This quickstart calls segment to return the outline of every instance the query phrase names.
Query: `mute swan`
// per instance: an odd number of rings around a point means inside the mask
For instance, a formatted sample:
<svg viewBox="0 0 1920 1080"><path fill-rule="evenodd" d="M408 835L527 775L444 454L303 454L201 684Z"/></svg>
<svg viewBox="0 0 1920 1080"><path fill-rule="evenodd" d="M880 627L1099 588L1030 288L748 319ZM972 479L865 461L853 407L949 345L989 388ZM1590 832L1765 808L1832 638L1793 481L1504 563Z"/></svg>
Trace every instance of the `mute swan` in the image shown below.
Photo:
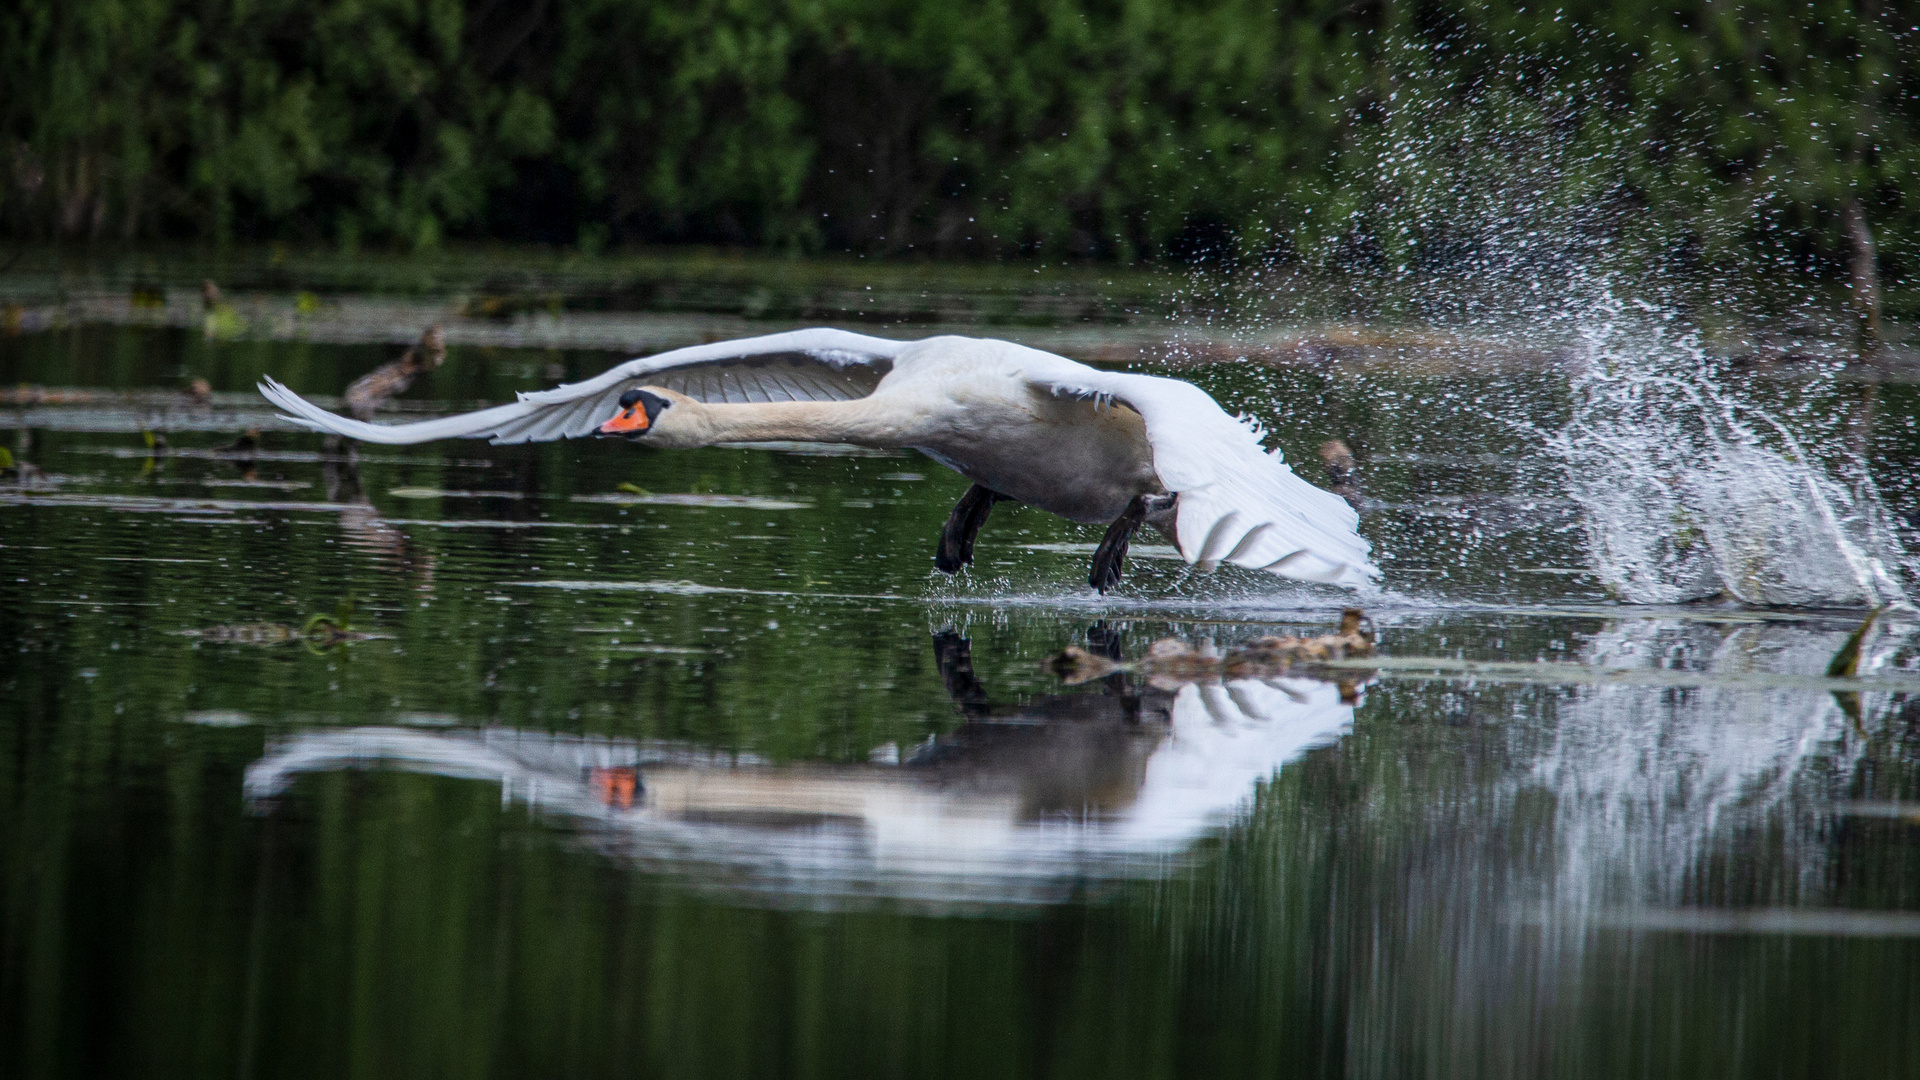
<svg viewBox="0 0 1920 1080"><path fill-rule="evenodd" d="M267 377L259 390L296 424L369 442L401 445L462 436L509 444L597 434L622 435L645 445L680 448L769 440L842 442L880 448L913 448L974 482L952 512L940 538L935 567L950 574L971 562L974 539L995 501L1025 502L1077 522L1110 526L1094 557L1089 583L1103 592L1118 582L1130 537L1144 523L1166 534L1187 561L1207 567L1223 561L1305 580L1360 587L1378 574L1346 501L1295 476L1277 453L1262 450L1258 428L1227 415L1203 390L1179 380L1098 370L1046 352L1003 341L949 336L903 342L817 328L678 349L626 362L584 382L519 395L517 402L462 415L399 425L377 425L328 413Z"/></svg>

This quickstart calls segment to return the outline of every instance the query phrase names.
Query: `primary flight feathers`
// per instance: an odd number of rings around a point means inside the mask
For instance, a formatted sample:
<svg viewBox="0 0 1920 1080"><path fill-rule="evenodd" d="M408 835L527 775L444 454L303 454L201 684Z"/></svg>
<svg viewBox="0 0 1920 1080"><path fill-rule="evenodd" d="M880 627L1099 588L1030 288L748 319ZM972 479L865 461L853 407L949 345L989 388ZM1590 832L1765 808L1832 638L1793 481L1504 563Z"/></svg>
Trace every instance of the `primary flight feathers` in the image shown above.
<svg viewBox="0 0 1920 1080"><path fill-rule="evenodd" d="M317 407L271 378L262 379L260 391L300 425L372 443L403 445L449 438L486 438L498 445L588 436L616 410L619 394L636 385L659 385L681 390L674 381L694 385L687 395L703 400L729 402L846 400L866 396L879 382L890 359L911 344L826 328L813 328L753 338L688 347L627 361L593 378L547 390L518 394L516 402L466 414L406 424L380 425L351 420Z"/></svg>

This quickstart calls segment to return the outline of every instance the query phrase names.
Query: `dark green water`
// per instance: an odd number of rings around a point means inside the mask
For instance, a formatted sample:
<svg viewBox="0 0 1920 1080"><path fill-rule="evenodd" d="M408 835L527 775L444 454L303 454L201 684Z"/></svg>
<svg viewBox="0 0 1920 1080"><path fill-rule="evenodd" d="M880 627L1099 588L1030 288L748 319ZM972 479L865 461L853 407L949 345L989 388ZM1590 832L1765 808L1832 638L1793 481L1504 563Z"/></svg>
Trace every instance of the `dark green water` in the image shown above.
<svg viewBox="0 0 1920 1080"><path fill-rule="evenodd" d="M1389 592L1366 601L1386 654L1438 666L1381 669L1349 703L1331 683L1061 686L1039 663L1062 647L1327 631L1347 597L1249 575L1193 576L1149 548L1120 595L1101 601L1079 586L1094 533L1029 511L996 511L972 575L950 582L929 573L933 536L965 482L918 457L760 449L659 453L606 442L501 448L463 442L329 460L317 437L271 429L252 457L213 453L265 414L241 395L197 407L165 395L10 410L20 456L43 471L0 491L0 1074L11 1076L1920 1076L1920 655L1910 617L1875 631L1858 687L1820 679L1861 613L1613 606L1584 561L1578 515L1501 412L1565 408L1550 379L1418 380L1229 370L1201 377L1222 398L1266 415L1293 461L1337 435L1362 449ZM0 382L137 390L195 372L236 393L267 372L311 393L335 391L389 350L310 344L213 344L188 333L84 330L0 340ZM457 349L416 399L491 400L605 367L608 354ZM1884 387L1873 435L1894 512L1911 512L1913 388ZM279 641L349 599L351 640ZM150 457L141 428L167 428L168 453Z"/></svg>

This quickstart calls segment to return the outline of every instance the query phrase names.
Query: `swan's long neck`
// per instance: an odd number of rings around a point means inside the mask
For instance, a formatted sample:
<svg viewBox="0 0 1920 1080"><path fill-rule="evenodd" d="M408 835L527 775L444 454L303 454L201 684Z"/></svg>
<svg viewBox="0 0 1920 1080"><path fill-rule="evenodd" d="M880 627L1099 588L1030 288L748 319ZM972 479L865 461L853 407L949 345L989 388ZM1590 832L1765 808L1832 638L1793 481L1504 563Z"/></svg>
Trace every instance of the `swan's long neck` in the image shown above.
<svg viewBox="0 0 1920 1080"><path fill-rule="evenodd" d="M649 443L667 447L688 448L722 443L778 441L837 442L894 449L905 445L906 420L867 399L840 402L724 403L679 402L662 413Z"/></svg>

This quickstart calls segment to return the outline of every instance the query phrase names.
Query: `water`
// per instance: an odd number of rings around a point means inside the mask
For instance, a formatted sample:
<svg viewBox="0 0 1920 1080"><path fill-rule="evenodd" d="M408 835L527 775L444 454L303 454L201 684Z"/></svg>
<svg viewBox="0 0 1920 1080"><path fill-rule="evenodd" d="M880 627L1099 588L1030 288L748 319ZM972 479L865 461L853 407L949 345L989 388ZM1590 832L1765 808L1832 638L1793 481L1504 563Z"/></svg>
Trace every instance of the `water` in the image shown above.
<svg viewBox="0 0 1920 1080"><path fill-rule="evenodd" d="M1096 533L1028 510L996 510L967 577L931 575L932 541L964 481L913 455L796 447L658 452L599 442L500 448L461 443L329 457L317 437L273 428L249 385L263 373L325 395L393 352L379 338L91 325L0 339L0 382L89 388L90 402L17 404L0 415L35 474L1 487L0 663L0 1056L6 1075L1525 1075L1920 1075L1920 654L1908 546L1920 459L1915 383L1856 384L1823 367L1735 372L1699 341L1615 314L1557 338L1315 331L1211 347L1254 359L1187 374L1267 424L1305 476L1326 438L1354 446L1387 589L1366 600L1380 661L1267 680L1060 683L1040 663L1067 644L1137 656L1162 636L1223 646L1260 634L1329 632L1348 596L1230 569L1208 577L1145 545L1110 598L1079 587ZM428 412L596 372L618 355L571 344L565 319L542 323L553 349L452 331L450 360L401 405ZM1865 638L1857 679L1826 672L1871 603L1892 605ZM1070 331L1136 356L1152 326ZM187 374L212 382L206 405L176 391ZM258 450L224 450L248 427L267 428Z"/></svg>

